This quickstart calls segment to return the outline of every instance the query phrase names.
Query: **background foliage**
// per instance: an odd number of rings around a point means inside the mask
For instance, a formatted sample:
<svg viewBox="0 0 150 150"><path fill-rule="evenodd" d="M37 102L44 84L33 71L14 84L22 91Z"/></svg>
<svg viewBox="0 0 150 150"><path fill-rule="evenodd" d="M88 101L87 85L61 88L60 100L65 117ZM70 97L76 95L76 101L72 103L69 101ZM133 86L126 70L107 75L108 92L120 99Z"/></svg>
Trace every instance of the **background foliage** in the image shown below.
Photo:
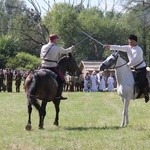
<svg viewBox="0 0 150 150"><path fill-rule="evenodd" d="M76 4L68 2L60 3L56 3L51 7L47 4L49 8L44 16L41 15L41 9L39 5L33 0L28 1L34 6L30 9L24 0L0 0L0 68L10 67L11 68L22 68L21 64L17 63L17 59L13 59L19 56L16 54L23 52L29 55L37 57L37 59L30 60L26 59L24 67L27 69L30 68L36 68L39 63L40 59L39 60L40 50L42 45L48 42L48 37L50 33L57 33L60 37L59 45L65 48L76 44L86 38L82 43L76 46L76 52L74 54L79 63L82 60L100 60L104 59L107 55L107 53L100 44L86 37L82 32L82 31L86 32L96 39L103 43L116 44L122 45L127 43L127 39L129 34L136 34L139 38L139 45L143 48L145 59L149 66L150 28L150 5L149 1L141 0L136 2L132 0L128 1L124 1L124 11L120 12L116 11L113 7L110 11L105 10L98 6L90 7L86 7L81 3ZM31 63L33 65L28 65Z"/></svg>

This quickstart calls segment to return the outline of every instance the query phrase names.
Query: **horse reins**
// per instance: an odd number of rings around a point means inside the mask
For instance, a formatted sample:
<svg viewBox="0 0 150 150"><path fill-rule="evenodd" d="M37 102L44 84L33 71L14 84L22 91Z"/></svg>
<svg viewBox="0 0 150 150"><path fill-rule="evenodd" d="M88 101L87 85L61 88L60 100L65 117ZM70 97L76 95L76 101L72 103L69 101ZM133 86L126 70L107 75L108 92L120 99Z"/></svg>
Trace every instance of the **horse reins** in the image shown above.
<svg viewBox="0 0 150 150"><path fill-rule="evenodd" d="M118 57L119 56L115 57L115 55L113 55L115 58L116 59L115 64L113 68L109 68L112 69L116 69L121 67L127 64L127 62L119 66L116 66L117 61Z"/></svg>

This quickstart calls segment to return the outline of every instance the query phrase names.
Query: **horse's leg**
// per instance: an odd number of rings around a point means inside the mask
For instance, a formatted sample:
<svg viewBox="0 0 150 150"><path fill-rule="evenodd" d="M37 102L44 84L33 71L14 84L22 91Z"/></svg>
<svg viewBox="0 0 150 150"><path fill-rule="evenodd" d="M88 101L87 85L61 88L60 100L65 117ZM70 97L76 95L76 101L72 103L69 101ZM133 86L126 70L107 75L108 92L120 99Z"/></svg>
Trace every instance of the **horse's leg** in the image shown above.
<svg viewBox="0 0 150 150"><path fill-rule="evenodd" d="M36 96L32 95L28 95L28 102L29 100L28 109L29 117L29 121L28 125L32 126L31 125L31 119L30 121L32 109L31 105L32 105L38 110L39 114L40 121L41 119L41 108L39 103L37 99L36 100Z"/></svg>
<svg viewBox="0 0 150 150"><path fill-rule="evenodd" d="M40 114L39 121L39 129L44 129L44 119L46 115L46 108L47 102L43 101L42 101L40 113L39 116Z"/></svg>
<svg viewBox="0 0 150 150"><path fill-rule="evenodd" d="M67 82L66 87L66 91L70 90L69 89L69 84Z"/></svg>
<svg viewBox="0 0 150 150"><path fill-rule="evenodd" d="M125 127L129 122L128 117L128 112L129 100L126 99L122 99L123 104L123 108L122 117L121 127Z"/></svg>
<svg viewBox="0 0 150 150"><path fill-rule="evenodd" d="M127 99L125 105L125 109L126 113L125 111L126 116L125 120L126 118L125 123L126 126L129 122L128 115L128 111L130 100Z"/></svg>
<svg viewBox="0 0 150 150"><path fill-rule="evenodd" d="M60 107L59 109L60 101L61 100L57 100L53 101L53 102L55 106L55 109L56 113L55 120L53 124L57 126L59 125L59 115Z"/></svg>
<svg viewBox="0 0 150 150"><path fill-rule="evenodd" d="M32 106L31 104L28 100L28 120L27 124L25 128L27 129L25 130L31 130L32 128L31 124L31 120Z"/></svg>

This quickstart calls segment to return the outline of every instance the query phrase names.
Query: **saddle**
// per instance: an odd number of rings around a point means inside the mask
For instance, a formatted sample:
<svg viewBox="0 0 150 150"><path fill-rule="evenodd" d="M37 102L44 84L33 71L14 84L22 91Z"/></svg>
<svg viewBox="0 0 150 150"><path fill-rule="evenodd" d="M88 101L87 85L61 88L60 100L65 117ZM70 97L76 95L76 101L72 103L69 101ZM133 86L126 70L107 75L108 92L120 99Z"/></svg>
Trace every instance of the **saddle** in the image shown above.
<svg viewBox="0 0 150 150"><path fill-rule="evenodd" d="M35 73L39 76L45 76L52 77L56 79L57 78L57 74L52 71L48 69L38 69L40 70L35 70Z"/></svg>

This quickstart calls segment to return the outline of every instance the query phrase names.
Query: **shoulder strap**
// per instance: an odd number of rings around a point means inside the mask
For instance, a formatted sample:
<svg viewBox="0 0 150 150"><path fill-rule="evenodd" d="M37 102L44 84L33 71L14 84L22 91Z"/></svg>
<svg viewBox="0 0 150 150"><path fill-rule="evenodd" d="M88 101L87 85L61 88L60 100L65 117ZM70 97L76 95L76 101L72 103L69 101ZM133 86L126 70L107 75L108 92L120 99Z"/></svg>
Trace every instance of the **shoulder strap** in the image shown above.
<svg viewBox="0 0 150 150"><path fill-rule="evenodd" d="M44 60L45 58L50 50L51 50L52 46L54 46L54 45L53 43L46 53L43 58Z"/></svg>

